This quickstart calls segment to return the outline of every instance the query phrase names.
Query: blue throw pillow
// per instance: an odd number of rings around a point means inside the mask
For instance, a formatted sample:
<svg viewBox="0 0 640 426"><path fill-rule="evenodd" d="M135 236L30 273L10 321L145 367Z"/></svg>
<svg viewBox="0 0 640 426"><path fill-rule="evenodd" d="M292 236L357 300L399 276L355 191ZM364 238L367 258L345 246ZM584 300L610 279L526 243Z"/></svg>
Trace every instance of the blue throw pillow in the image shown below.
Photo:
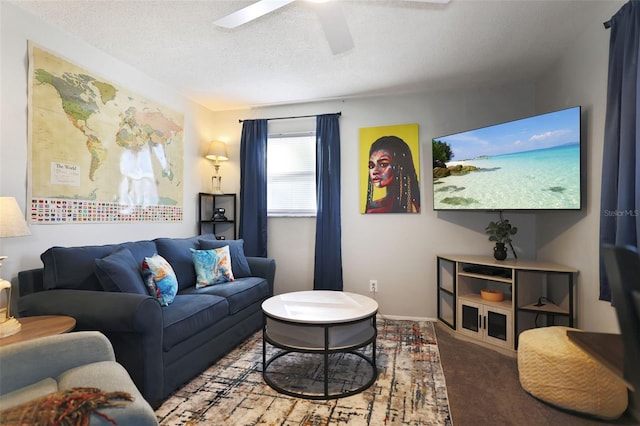
<svg viewBox="0 0 640 426"><path fill-rule="evenodd" d="M139 266L130 250L126 248L119 248L112 253L102 258L95 259L94 270L99 280L105 291L114 292L120 292L140 294L148 294L142 278Z"/></svg>
<svg viewBox="0 0 640 426"><path fill-rule="evenodd" d="M196 287L200 288L224 282L234 281L234 277L232 271L228 245L217 249L201 250L190 249L192 256L197 278Z"/></svg>
<svg viewBox="0 0 640 426"><path fill-rule="evenodd" d="M157 254L163 257L172 267L178 280L179 290L193 286L196 280L192 257L189 248L199 249L199 238L193 237L189 238L158 238L154 240L157 248Z"/></svg>
<svg viewBox="0 0 640 426"><path fill-rule="evenodd" d="M199 240L200 244L200 249L214 249L229 246L229 250L231 259L231 265L234 277L237 278L251 277L252 273L244 252L244 239L232 240L212 240L203 238Z"/></svg>
<svg viewBox="0 0 640 426"><path fill-rule="evenodd" d="M102 246L62 247L55 246L48 249L40 256L44 266L43 273L43 285L45 289L70 289L93 290L104 290L95 272L94 260L109 255L119 247L116 245L104 245Z"/></svg>
<svg viewBox="0 0 640 426"><path fill-rule="evenodd" d="M161 256L157 254L151 257L146 257L142 264L142 275L145 283L151 295L157 298L162 306L167 306L172 303L177 293L178 288L178 284L176 276L170 264Z"/></svg>

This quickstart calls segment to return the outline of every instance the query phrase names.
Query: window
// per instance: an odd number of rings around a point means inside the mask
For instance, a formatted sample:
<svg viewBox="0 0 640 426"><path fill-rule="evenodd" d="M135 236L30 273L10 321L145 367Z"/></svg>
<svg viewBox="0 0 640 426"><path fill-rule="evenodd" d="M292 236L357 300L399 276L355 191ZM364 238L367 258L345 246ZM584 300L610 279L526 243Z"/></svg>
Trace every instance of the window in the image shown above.
<svg viewBox="0 0 640 426"><path fill-rule="evenodd" d="M267 146L267 216L316 216L316 184L315 180L316 162L315 133L280 134L268 137Z"/></svg>

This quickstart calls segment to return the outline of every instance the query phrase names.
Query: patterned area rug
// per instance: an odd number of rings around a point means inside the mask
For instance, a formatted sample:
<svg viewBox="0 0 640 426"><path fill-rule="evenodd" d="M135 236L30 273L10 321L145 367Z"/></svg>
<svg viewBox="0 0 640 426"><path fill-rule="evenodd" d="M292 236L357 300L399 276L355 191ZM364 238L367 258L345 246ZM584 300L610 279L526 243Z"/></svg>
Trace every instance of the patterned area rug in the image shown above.
<svg viewBox="0 0 640 426"><path fill-rule="evenodd" d="M446 386L440 359L433 322L378 320L377 358L378 378L373 385L361 393L348 397L329 400L313 400L291 397L278 393L265 383L262 376L262 332L257 333L184 387L172 395L156 412L160 425L278 425L285 426L302 425L306 426L333 425L452 425ZM359 356L334 356L329 364L332 378L346 388L356 387L369 379L366 366ZM308 356L301 355L295 362L286 361L277 368L287 368L292 364L298 366L282 375L282 384L295 387L299 381L305 386L318 382L314 377L323 377L321 358L311 361ZM274 353L270 347L268 355Z"/></svg>

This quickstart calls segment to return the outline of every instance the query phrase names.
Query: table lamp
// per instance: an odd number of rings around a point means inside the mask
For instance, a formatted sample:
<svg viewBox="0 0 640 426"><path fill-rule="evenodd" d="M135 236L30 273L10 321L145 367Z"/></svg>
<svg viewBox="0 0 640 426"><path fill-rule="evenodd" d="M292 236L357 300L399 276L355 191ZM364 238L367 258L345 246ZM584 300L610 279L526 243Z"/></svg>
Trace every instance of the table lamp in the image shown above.
<svg viewBox="0 0 640 426"><path fill-rule="evenodd" d="M24 217L14 197L0 197L0 238L5 238L29 235L31 234ZM0 338L10 336L20 331L21 325L18 320L10 315L11 293L11 283L0 278L0 300L6 301L6 306L0 306ZM6 259L6 256L0 256L0 261Z"/></svg>
<svg viewBox="0 0 640 426"><path fill-rule="evenodd" d="M210 143L207 153L205 157L210 160L214 161L215 174L212 178L212 189L214 194L223 194L221 187L221 177L219 173L220 161L225 161L229 159L227 154L226 143L218 141L214 141Z"/></svg>

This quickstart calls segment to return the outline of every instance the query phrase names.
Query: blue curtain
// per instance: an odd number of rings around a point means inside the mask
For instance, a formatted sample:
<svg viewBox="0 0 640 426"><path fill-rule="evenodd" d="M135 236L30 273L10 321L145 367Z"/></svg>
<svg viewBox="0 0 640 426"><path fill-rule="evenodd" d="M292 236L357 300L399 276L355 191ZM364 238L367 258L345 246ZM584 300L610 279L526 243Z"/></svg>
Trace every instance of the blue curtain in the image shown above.
<svg viewBox="0 0 640 426"><path fill-rule="evenodd" d="M334 290L341 291L343 287L343 278L341 248L340 160L340 147L339 114L317 115L316 122L316 170L317 204L314 270L314 290Z"/></svg>
<svg viewBox="0 0 640 426"><path fill-rule="evenodd" d="M240 180L240 211L239 234L240 238L244 239L244 249L247 256L267 257L267 179L266 175L268 122L264 119L261 120L247 120L243 121L240 152L241 173Z"/></svg>
<svg viewBox="0 0 640 426"><path fill-rule="evenodd" d="M602 244L638 246L640 239L640 150L639 89L640 69L638 65L640 46L640 0L630 0L610 19L610 44L607 107L605 125L601 201L600 238L600 300L611 301L611 293L603 262Z"/></svg>

